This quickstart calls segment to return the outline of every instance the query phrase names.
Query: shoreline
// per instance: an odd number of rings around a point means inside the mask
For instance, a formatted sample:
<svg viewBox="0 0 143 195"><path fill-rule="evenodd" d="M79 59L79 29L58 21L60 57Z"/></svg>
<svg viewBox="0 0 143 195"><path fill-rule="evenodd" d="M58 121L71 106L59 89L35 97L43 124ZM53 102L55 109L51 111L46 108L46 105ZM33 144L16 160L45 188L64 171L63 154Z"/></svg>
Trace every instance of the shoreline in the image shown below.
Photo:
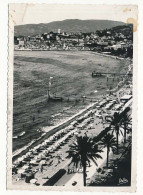
<svg viewBox="0 0 143 195"><path fill-rule="evenodd" d="M39 51L37 52L41 51L56 52L56 51L59 52L78 52L76 51L84 52L84 51L88 52L92 52L92 53L106 57L109 57L120 60L128 60L132 61L134 59L125 58L121 57L108 54L102 53L103 52L98 52L91 50L43 50L37 49L39 50L29 49L30 50L27 49L23 50L25 49L21 50L15 50L14 48L14 51L29 51L27 52L32 51Z"/></svg>
<svg viewBox="0 0 143 195"><path fill-rule="evenodd" d="M93 110L90 109L95 108L93 107L97 105L95 104L97 104L101 101L99 101L95 103L90 105L89 107L88 105L88 110L86 109L80 111L80 112L79 114L78 112L78 117L80 113L82 116L82 114L86 113L89 109L89 112ZM43 176L43 174L42 174L38 172L37 171L35 178L38 178L38 180L41 186L43 183L44 182L45 183ZM58 167L55 167L55 170L54 170L49 173L50 177L52 177L52 175L56 173L58 169ZM126 104L122 107L130 106L131 102L132 104L132 99L127 103L124 103ZM65 162L64 160L62 164L59 165L62 166L64 165L65 168L67 163L68 165L69 161L65 164L63 163ZM17 178L15 177L14 176L15 181L14 179L14 185L16 181L20 181L15 179ZM46 172L45 170L44 175L48 174L47 173L46 171L49 171L46 169L45 168ZM41 143L39 143L39 145L43 146L44 142L43 144ZM123 111L122 109L118 112L122 111L121 112ZM22 182L25 180L22 180L21 183L22 185ZM46 136L44 139L46 140ZM36 149L34 146L33 151L34 149L34 148ZM43 152L41 155L44 154ZM103 131L102 129L101 133ZM103 160L105 160L104 157ZM38 142L37 145L38 147ZM31 183L30 185L32 185ZM94 114L94 111L93 112ZM51 147L52 149L52 146ZM69 181L70 183L70 180Z"/></svg>
<svg viewBox="0 0 143 195"><path fill-rule="evenodd" d="M84 109L82 109L82 110L71 117L70 117L64 121L63 121L60 123L59 123L50 129L49 128L48 132L43 133L43 135L39 138L35 140L34 140L26 146L25 146L26 148L24 149L22 148L17 151L15 151L12 155L13 162L14 161L19 157L28 151L30 148L35 146L39 144L45 139L47 138L47 135L49 137L55 133L62 128L65 128L67 126L79 117L91 109L95 107L93 106L96 106L97 102L93 103L89 105ZM44 128L46 128L45 126Z"/></svg>
<svg viewBox="0 0 143 195"><path fill-rule="evenodd" d="M41 186L45 184L45 178L48 174L49 178L46 179L52 178L51 177L55 174L56 174L59 169L63 168L67 171L67 164L69 164L69 160L67 162L65 156L69 142L69 140L67 141L67 145L64 145L67 147L64 147L60 154L59 151L54 149L54 146L61 146L58 144L64 142L63 139L65 137L60 137L58 141L54 140L53 145L49 144L48 149L41 150L43 151L38 151L38 154L34 154L34 153L38 148L43 147L52 139L48 134L48 133L40 137L38 141L35 141L35 146L37 147L34 147L34 142L30 149L30 147L20 153L22 156L22 152L27 154L20 158L24 158L29 157L26 155L30 155L31 151L33 156L32 158L34 162L30 161L31 163L38 162L39 158L41 163L42 162L42 158L47 158L45 154L46 154L45 151L53 153L52 149L53 150L54 150L54 154L51 158L51 162L49 158L49 163L53 162L52 158L57 159L51 165L47 165L46 169L41 173L39 168L37 169L34 170L34 166L33 164L31 169L34 174L34 178L37 179L38 182ZM57 124L55 128L49 131L52 133L52 137L54 137L54 133L62 131L62 127L64 130L64 126L67 133L67 137L69 136L68 134L74 134L78 130L78 126L74 126L75 123L81 124L78 120L76 122L76 119L83 120L81 119L85 117L83 116L85 115L89 116L86 118L94 117L89 114L90 113L94 113L99 109L95 106L98 106L104 104L103 102L104 100L107 104L111 104L109 100L117 99L117 94L115 94L109 95L107 92L106 95L101 98L95 102L89 105L84 109L80 110L78 113L66 120L62 123L61 124ZM94 123L96 120L96 126L97 124L99 125L95 128L98 129L96 136L103 134L104 130L107 126L108 128L108 122L104 127L101 121L99 122L97 118L95 116L94 119ZM116 112L122 113L128 106L131 107L132 101L132 99L130 99L117 111L113 109L113 113ZM16 173L13 178L13 182L14 186L18 181L22 186L24 181L26 180L20 179L19 181L19 175L18 177ZM75 181L79 180L79 174L75 174L75 177L73 174L73 178L68 180L68 181L65 185L71 184L72 180L74 179ZM124 85L119 88L118 91L119 93L121 90L126 91L126 84L124 79ZM23 161L17 156L18 159L12 163L12 166L16 166L15 162L16 163L21 161ZM57 154L61 156L61 159L60 164L57 158ZM91 179L95 172L93 173L92 169L91 168L90 173ZM106 159L106 154L105 156L103 152L103 164ZM24 170L23 168L19 168L17 173L19 173ZM22 165L22 167L25 166L29 166L26 162L26 165ZM87 130L88 129L83 129L83 131L88 132ZM92 136L93 136L92 132L88 133ZM101 162L99 166L103 166ZM103 109L100 106L99 110ZM73 125L72 129L69 128ZM28 185L33 185L32 183ZM71 144L74 141L72 140ZM55 163L58 161L58 164ZM120 142L120 138L119 136L119 140ZM37 166L39 167L39 165L35 165ZM38 170L35 172L33 171ZM130 90L131 92L131 87ZM95 134L95 129L94 132Z"/></svg>
<svg viewBox="0 0 143 195"><path fill-rule="evenodd" d="M90 104L85 108L81 110L77 113L70 117L65 120L61 121L63 122L58 123L53 127L50 128L48 125L47 127L49 127L48 131L46 132L43 131L43 133L41 137L37 139L32 141L32 142L20 149L17 149L19 150L12 153L12 158L13 162L22 155L23 155L27 152L32 148L41 143L46 139L51 136L55 133L63 128L67 127L71 123L75 121L76 119L80 117L87 112L92 109L94 109L94 108L99 102L103 101L103 98L102 96L102 98L102 99L98 98L98 100L94 103ZM113 89L117 92L121 90L123 86L117 89L117 86ZM103 95L104 97L108 97L110 95L107 93L111 91L106 91L106 93L107 94ZM46 127L42 127L45 128L46 128Z"/></svg>
<svg viewBox="0 0 143 195"><path fill-rule="evenodd" d="M98 55L104 56L105 57L109 57L119 60L127 60L132 61L134 59L130 59L116 56L108 54L102 53L100 51L100 53L92 51L94 53Z"/></svg>
<svg viewBox="0 0 143 195"><path fill-rule="evenodd" d="M97 101L93 104L89 103L90 104L83 109L72 116L67 118L68 119L61 121L63 122L58 123L55 125L51 127L47 126L41 128L45 128L48 127L48 132L43 131L43 132L40 138L32 140L31 142L23 147L18 149L19 150L15 150L12 154L12 159L14 160L18 158L20 156L27 152L29 148L33 147L44 140L45 139L53 134L60 129L66 126L75 120L81 115L85 112L87 112L90 106L90 110L91 109L96 105L99 100L101 101L103 100L100 100L100 97L97 97ZM118 88L117 87L117 86L111 91L105 91L104 96L105 96L109 95L107 94L114 91L115 93L116 89L117 91L121 89L124 86L122 86ZM115 56L112 56L100 53L95 52L91 52L96 54L99 55L103 56L105 55L107 57L114 57L115 59ZM103 95L102 96L103 98Z"/></svg>

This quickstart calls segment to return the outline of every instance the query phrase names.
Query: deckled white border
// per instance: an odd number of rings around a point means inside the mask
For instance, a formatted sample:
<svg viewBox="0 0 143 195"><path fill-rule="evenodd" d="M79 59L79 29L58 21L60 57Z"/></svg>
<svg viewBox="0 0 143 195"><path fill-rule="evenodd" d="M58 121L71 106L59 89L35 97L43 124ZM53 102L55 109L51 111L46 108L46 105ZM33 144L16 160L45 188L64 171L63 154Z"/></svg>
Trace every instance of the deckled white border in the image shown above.
<svg viewBox="0 0 143 195"><path fill-rule="evenodd" d="M0 46L2 51L1 54L0 60L1 64L0 79L1 83L0 84L1 89L0 104L1 132L0 141L0 159L1 157L0 166L0 171L1 175L0 180L0 192L2 192L2 194L9 193L19 194L19 193L23 194L26 192L22 191L14 191L10 192L10 191L6 192L6 175L5 171L6 167L6 155L5 157L6 149L6 124L7 116L6 116L7 98L7 46L7 21L8 15L7 10L8 10L7 6L8 0L6 0L1 2L0 11L0 23L1 27ZM135 194L142 194L143 190L143 168L142 164L143 160L143 154L142 150L143 144L143 125L142 114L143 86L142 78L143 68L143 64L142 66L143 58L142 50L143 36L143 21L142 23L143 14L142 9L143 11L143 5L141 1L139 0L130 0L123 1L119 0L115 3L117 4L138 4L139 6L139 39L138 43L139 49L138 53L139 59L138 85L138 104L139 102L138 111L138 122L139 120L138 127L138 159L137 163L138 167L137 178L138 182L137 187L137 193ZM88 0L88 2L84 0L82 0L82 3L87 4L92 3L96 3L100 4L104 3L109 4L114 3L116 2L114 1L101 1L103 0L97 1L92 1ZM14 3L23 3L21 2L30 3L39 3L39 1L27 1L15 0ZM68 1L69 2L67 3L81 3L81 1L77 0ZM41 0L40 3L45 3L49 2L45 0ZM50 1L51 3L55 3L59 2L58 0L56 1L52 0L54 1ZM39 194L39 192L35 192L31 192L29 193ZM61 2L66 3L67 1L60 1ZM56 194L60 194L60 192L56 192ZM67 192L62 192L63 194L66 193L67 195ZM41 193L47 193L47 192L40 192ZM48 193L52 194L55 194L51 192L52 193L48 192ZM74 194L78 194L75 191ZM68 194L72 193L69 192ZM98 192L95 193L99 194Z"/></svg>

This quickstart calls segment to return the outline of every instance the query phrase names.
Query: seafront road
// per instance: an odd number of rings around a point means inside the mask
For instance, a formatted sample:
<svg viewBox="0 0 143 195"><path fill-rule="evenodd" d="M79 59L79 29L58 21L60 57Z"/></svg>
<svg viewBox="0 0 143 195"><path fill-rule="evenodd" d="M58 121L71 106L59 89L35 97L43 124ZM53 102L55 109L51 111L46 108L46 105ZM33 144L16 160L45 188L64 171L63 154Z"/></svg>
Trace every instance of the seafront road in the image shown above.
<svg viewBox="0 0 143 195"><path fill-rule="evenodd" d="M68 187L69 186L70 188L75 181L78 183L74 186L83 187L83 173L81 172L77 173L79 172L76 173L72 173L68 174L66 173L56 184L55 182L55 186L64 186ZM107 152L106 148L104 148L102 153L100 154L102 158L103 159L98 159L97 161L98 167L92 162L90 164L90 168L88 165L87 170L87 182L89 178L90 179L96 171L96 169L101 166L104 162L106 158L106 154ZM64 169L67 169L67 166L65 166Z"/></svg>

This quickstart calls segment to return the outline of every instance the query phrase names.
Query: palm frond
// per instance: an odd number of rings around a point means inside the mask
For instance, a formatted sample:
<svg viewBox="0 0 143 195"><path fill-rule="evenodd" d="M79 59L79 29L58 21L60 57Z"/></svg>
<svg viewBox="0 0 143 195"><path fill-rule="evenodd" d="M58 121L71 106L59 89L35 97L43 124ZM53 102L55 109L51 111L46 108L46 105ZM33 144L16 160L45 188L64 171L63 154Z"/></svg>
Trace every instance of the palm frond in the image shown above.
<svg viewBox="0 0 143 195"><path fill-rule="evenodd" d="M91 157L89 158L93 161L96 166L98 166L98 165L95 159L93 158L95 157Z"/></svg>

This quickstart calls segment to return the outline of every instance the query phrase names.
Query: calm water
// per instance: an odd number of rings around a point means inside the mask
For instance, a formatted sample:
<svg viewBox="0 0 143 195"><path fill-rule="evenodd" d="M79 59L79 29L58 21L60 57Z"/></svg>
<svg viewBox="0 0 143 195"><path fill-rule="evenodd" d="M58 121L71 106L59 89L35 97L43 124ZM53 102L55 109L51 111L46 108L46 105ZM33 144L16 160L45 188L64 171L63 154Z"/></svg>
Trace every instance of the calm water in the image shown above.
<svg viewBox="0 0 143 195"><path fill-rule="evenodd" d="M75 110L83 105L82 99L81 98L82 96L93 97L97 97L105 93L108 88L116 86L118 79L117 77L113 83L113 79L109 79L108 85L105 77L96 78L92 78L91 74L93 70L104 72L126 72L129 62L125 60L120 60L114 59L110 57L101 56L89 51L78 52L76 51L67 52L63 51L15 51L14 60L14 100L13 104L14 108L13 119L13 137L15 137L13 140L13 149L14 151L24 146L34 139L39 137L42 133L36 130L45 126L52 125L57 122L59 117L58 113L62 113L63 109L67 109L72 108L66 113L68 117L73 114L72 109ZM55 94L64 98L63 102L47 102L47 91L48 87L49 77L53 77L53 80L51 90L51 94ZM76 98L82 101L75 103ZM83 104L88 104L90 102L86 102ZM17 138L15 138L19 135L22 135Z"/></svg>

